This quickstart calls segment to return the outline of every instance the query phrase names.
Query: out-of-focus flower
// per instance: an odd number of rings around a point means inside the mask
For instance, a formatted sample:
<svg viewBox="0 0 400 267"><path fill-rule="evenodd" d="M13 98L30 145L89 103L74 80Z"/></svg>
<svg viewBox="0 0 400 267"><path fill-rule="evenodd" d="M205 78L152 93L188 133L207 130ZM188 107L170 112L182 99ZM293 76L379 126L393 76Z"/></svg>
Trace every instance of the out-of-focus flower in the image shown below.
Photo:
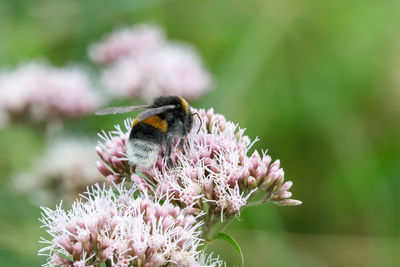
<svg viewBox="0 0 400 267"><path fill-rule="evenodd" d="M196 99L198 98L211 88L211 75L204 69L200 58L194 49L187 45L174 43L176 44L165 45L151 56L147 61L149 65L146 69L148 70L147 81L141 93L142 99L150 100L159 95L176 95L181 96L187 99Z"/></svg>
<svg viewBox="0 0 400 267"><path fill-rule="evenodd" d="M97 159L96 154L93 150L94 143L88 140L83 140L75 138L63 139L60 138L49 144L43 156L37 161L32 170L25 173L18 174L13 178L14 187L20 191L29 193L36 202L43 203L57 202L61 199L65 199L70 203L88 186L94 184L103 180L101 176L96 169L95 164Z"/></svg>
<svg viewBox="0 0 400 267"><path fill-rule="evenodd" d="M93 91L90 80L86 73L81 69L77 67L65 68L56 68L42 62L32 62L23 64L13 71L3 71L0 75L0 114L3 119L3 123L24 120L31 120L37 122L44 122L62 118L80 116L93 112L100 104L100 96Z"/></svg>
<svg viewBox="0 0 400 267"><path fill-rule="evenodd" d="M176 146L171 155L175 167L169 169L161 153L156 165L148 169L136 169L137 172L144 174L146 179L133 172L126 157L125 145L131 126L132 120L126 120L124 130L118 125L115 131L108 134L103 133L104 143L99 143L96 149L101 159L97 166L101 173L114 183L129 177L141 190L150 192L152 187L159 196L167 194L172 195L175 201L194 214L202 211L207 206L209 216L214 215L213 222L218 218L223 219L238 214L247 203L252 205L267 202L272 202L279 205L293 206L301 204L300 201L290 199L292 194L288 191L293 183L284 181L284 172L278 159L271 164L271 158L264 150L261 154L256 150L248 157L250 148L257 140L252 142L237 125L225 119L223 115L217 114L211 109L207 111L201 109L192 111L198 113L202 121L200 132L196 133L200 125L198 119L194 124L193 129L189 134L182 151ZM258 191L263 191L264 195L259 201L248 203L249 199Z"/></svg>
<svg viewBox="0 0 400 267"><path fill-rule="evenodd" d="M43 266L98 266L102 263L106 263L106 266L141 266L145 267L178 266L222 266L222 262L217 259L209 259L197 250L201 242L198 229L201 224L197 222L195 217L185 214L182 209L170 203L167 197L162 203L146 194L142 194L135 199L136 189L133 187L129 189L124 189L123 185L117 186L115 190L96 185L78 201L74 203L71 210L65 211L59 206L54 210L44 207L41 220L46 231L50 235L50 239L43 238L41 242L49 245L39 250L39 255L44 255L48 257L48 262Z"/></svg>
<svg viewBox="0 0 400 267"><path fill-rule="evenodd" d="M140 56L141 54L151 52L157 49L165 43L165 38L164 33L160 28L144 24L140 24L133 27L120 29L106 36L101 42L93 44L89 47L89 55L90 59L97 63L110 63L121 58L128 56Z"/></svg>
<svg viewBox="0 0 400 267"><path fill-rule="evenodd" d="M112 34L101 43L92 45L89 50L90 57L96 62L106 63L111 63L103 72L102 79L105 85L112 94L122 97L137 97L147 101L151 100L155 97L161 95L178 95L187 99L196 99L212 88L212 81L211 76L204 68L200 58L194 48L186 44L166 42L162 30L153 26L143 25L134 27L120 30Z"/></svg>

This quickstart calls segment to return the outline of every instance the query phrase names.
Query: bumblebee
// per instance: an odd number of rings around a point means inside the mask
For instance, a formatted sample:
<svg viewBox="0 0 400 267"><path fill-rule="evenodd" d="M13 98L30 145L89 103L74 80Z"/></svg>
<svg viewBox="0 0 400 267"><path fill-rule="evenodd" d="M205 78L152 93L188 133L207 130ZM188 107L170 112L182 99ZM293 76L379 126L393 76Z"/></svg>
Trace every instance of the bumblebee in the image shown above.
<svg viewBox="0 0 400 267"><path fill-rule="evenodd" d="M162 96L155 99L151 105L131 106L110 107L102 109L96 112L95 115L120 114L130 112L136 110L146 109L137 115L133 123L126 145L126 153L131 165L135 168L138 167L146 169L154 165L164 144L165 146L165 153L169 167L173 167L173 163L170 157L173 142L175 138L179 138L180 146L182 147L186 136L191 131L193 124L193 115L197 115L200 118L199 114L190 112L190 107L186 100L177 96Z"/></svg>

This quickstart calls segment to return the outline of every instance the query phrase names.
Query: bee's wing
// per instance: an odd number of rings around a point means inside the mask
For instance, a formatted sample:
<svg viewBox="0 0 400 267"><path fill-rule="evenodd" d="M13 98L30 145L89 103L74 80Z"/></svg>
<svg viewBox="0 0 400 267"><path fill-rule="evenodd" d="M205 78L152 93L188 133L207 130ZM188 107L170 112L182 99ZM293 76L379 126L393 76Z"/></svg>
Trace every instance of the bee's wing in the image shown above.
<svg viewBox="0 0 400 267"><path fill-rule="evenodd" d="M166 105L156 108L152 108L148 110L146 110L138 114L137 118L138 122L140 122L150 117L161 113L167 110L173 109L177 107L174 105Z"/></svg>
<svg viewBox="0 0 400 267"><path fill-rule="evenodd" d="M104 108L99 110L94 113L97 115L101 115L116 114L120 114L125 113L136 110L143 109L147 109L153 107L150 105L139 105L135 106L128 106L110 107Z"/></svg>

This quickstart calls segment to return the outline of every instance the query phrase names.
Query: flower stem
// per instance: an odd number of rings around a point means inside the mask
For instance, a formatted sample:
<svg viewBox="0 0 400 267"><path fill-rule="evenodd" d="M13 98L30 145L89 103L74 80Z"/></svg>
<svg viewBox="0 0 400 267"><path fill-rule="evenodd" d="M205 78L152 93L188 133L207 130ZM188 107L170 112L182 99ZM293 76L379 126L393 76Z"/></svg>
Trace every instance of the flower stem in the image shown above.
<svg viewBox="0 0 400 267"><path fill-rule="evenodd" d="M214 232L211 239L215 239L214 238L218 233L223 231L232 223L235 218L235 216L232 216L228 219L224 221L226 222L221 223L219 226Z"/></svg>

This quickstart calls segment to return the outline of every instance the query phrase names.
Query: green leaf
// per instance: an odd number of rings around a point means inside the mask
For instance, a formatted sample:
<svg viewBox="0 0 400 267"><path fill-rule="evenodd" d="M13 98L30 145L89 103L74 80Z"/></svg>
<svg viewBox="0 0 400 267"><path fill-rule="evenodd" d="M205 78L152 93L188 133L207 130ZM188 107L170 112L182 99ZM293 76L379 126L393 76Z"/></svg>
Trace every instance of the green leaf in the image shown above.
<svg viewBox="0 0 400 267"><path fill-rule="evenodd" d="M216 234L213 239L219 239L227 241L231 246L235 248L235 250L240 254L242 261L242 267L244 266L244 257L241 249L239 245L234 238L230 235L220 232Z"/></svg>
<svg viewBox="0 0 400 267"><path fill-rule="evenodd" d="M140 172L136 172L136 174L144 179L152 186L154 187L152 188L156 188L156 184L152 181L144 174Z"/></svg>
<svg viewBox="0 0 400 267"><path fill-rule="evenodd" d="M208 202L204 201L202 202L203 204L203 209L207 214L210 208L210 206Z"/></svg>

